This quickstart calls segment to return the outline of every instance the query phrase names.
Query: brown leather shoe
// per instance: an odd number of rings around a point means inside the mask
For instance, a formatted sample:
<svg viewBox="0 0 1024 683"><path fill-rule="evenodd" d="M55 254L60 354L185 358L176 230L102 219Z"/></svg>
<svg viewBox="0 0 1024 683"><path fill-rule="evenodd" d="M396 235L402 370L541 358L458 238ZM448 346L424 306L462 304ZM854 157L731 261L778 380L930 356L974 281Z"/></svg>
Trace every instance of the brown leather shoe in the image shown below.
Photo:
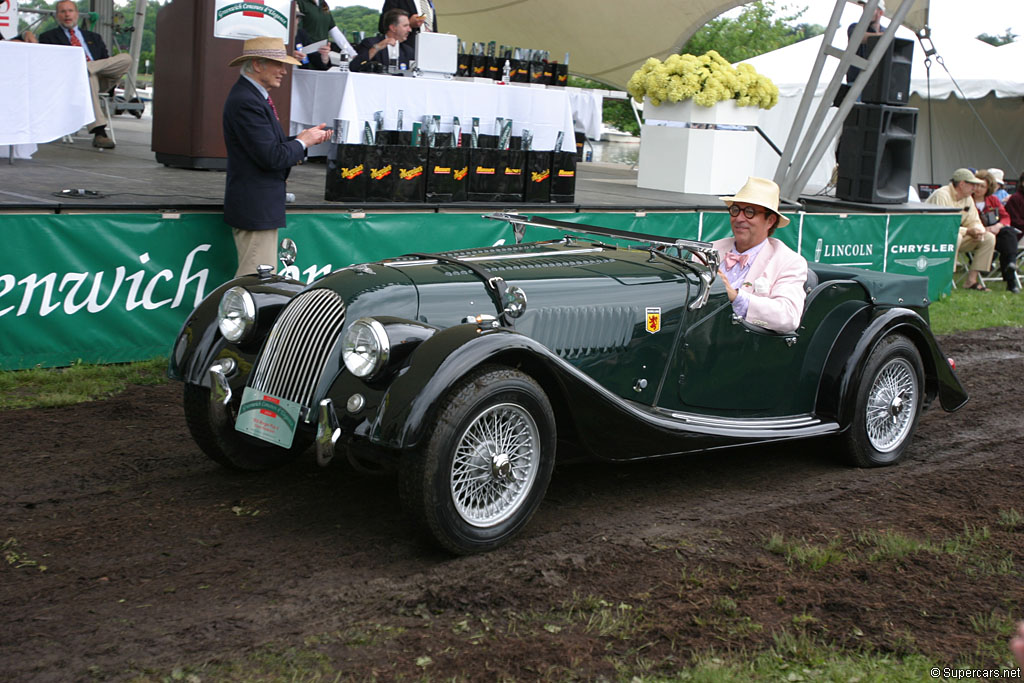
<svg viewBox="0 0 1024 683"><path fill-rule="evenodd" d="M111 149L115 148L115 144L113 140L106 135L96 134L92 143L93 147L104 149Z"/></svg>

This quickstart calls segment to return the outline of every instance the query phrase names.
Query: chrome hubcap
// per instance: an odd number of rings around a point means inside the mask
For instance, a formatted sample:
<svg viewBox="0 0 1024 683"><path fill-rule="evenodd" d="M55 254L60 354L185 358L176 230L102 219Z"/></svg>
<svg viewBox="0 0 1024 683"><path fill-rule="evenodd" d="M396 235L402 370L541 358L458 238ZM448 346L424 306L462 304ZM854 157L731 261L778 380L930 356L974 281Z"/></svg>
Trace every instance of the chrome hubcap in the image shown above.
<svg viewBox="0 0 1024 683"><path fill-rule="evenodd" d="M473 526L482 527L492 526L508 519L522 506L533 487L540 461L538 427L528 411L516 404L506 403L490 407L475 418L459 438L455 451L450 480L451 495L457 512L462 519Z"/></svg>
<svg viewBox="0 0 1024 683"><path fill-rule="evenodd" d="M893 358L883 366L876 376L869 393L866 414L866 427L868 439L873 447L880 452L890 452L900 446L909 434L919 398L919 389L917 375L909 362L902 358Z"/></svg>

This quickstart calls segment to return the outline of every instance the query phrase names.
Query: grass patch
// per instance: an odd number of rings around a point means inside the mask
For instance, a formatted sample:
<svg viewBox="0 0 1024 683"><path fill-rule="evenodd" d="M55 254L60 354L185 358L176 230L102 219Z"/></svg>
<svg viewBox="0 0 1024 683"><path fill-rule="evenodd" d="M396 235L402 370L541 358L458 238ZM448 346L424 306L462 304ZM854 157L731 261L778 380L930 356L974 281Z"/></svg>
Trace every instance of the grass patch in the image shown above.
<svg viewBox="0 0 1024 683"><path fill-rule="evenodd" d="M1014 507L1007 510L1001 509L999 512L999 517L997 523L1000 527L1008 531L1024 530L1024 513L1019 512Z"/></svg>
<svg viewBox="0 0 1024 683"><path fill-rule="evenodd" d="M121 392L130 384L147 385L156 385L168 382L166 374L167 358L157 358L152 360L112 365L91 365L77 364L64 368L37 368L18 371L0 372L0 409L6 410L24 408L57 407L106 398Z"/></svg>
<svg viewBox="0 0 1024 683"><path fill-rule="evenodd" d="M929 308L930 323L934 334L947 334L991 327L1024 327L1024 298L1006 293L1003 284L994 283L989 293L955 289L951 295L931 304Z"/></svg>
<svg viewBox="0 0 1024 683"><path fill-rule="evenodd" d="M567 612L566 621L580 623L585 633L628 640L641 630L644 619L643 607L636 607L623 602L615 603L593 596L581 597L575 594L564 606ZM545 629L553 632L550 624Z"/></svg>
<svg viewBox="0 0 1024 683"><path fill-rule="evenodd" d="M840 538L834 537L824 545L812 543L802 538L798 540L786 539L783 534L773 532L764 545L768 551L774 554L784 556L790 566L798 565L816 571L821 569L831 564L840 564L846 556L846 552L841 548L842 543Z"/></svg>
<svg viewBox="0 0 1024 683"><path fill-rule="evenodd" d="M929 671L938 664L920 655L897 657L888 653L844 650L806 634L783 631L773 636L773 646L760 652L705 652L694 656L691 665L678 671L674 676L653 678L638 677L639 681L698 681L702 683L736 683L752 681L847 681L887 683L907 683L931 680Z"/></svg>
<svg viewBox="0 0 1024 683"><path fill-rule="evenodd" d="M932 545L926 541L919 541L892 530L869 530L854 533L854 540L869 550L868 560L872 562L887 560L899 560L922 551L929 551L933 549Z"/></svg>

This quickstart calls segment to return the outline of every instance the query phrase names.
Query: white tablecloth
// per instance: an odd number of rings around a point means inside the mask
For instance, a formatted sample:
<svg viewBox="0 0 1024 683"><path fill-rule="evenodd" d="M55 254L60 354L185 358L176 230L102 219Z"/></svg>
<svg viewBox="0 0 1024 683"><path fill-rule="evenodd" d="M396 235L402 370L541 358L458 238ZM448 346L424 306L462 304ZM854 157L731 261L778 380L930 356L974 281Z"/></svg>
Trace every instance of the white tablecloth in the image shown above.
<svg viewBox="0 0 1024 683"><path fill-rule="evenodd" d="M22 145L48 142L74 132L94 119L83 50L75 47L0 41L0 145Z"/></svg>
<svg viewBox="0 0 1024 683"><path fill-rule="evenodd" d="M513 135L520 135L524 127L533 133L533 149L553 149L559 131L564 132L563 151L575 151L573 118L569 97L563 89L545 89L443 80L333 71L321 72L295 69L292 78L291 130L294 135L304 128L323 122L332 127L334 119L349 120L346 143L360 142L364 122L373 122L374 111L384 111L384 129L395 129L398 109L403 111L403 130L410 130L414 121L421 121L424 115L441 115L441 131L451 131L453 116L458 116L464 132L468 133L472 117L479 117L481 134L494 134L495 118L513 119ZM326 155L326 144L310 149L310 156Z"/></svg>

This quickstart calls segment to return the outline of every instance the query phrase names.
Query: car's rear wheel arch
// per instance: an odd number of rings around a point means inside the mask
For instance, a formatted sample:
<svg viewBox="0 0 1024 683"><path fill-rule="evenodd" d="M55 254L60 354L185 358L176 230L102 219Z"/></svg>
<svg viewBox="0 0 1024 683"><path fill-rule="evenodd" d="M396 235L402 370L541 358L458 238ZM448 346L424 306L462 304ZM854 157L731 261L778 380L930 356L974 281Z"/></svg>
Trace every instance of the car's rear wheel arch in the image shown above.
<svg viewBox="0 0 1024 683"><path fill-rule="evenodd" d="M816 413L821 417L836 419L844 428L849 425L855 406L855 396L863 376L866 361L874 350L884 339L893 334L900 334L908 338L920 355L923 366L923 394L925 406L936 396L939 381L936 370L936 363L946 363L945 358L936 358L921 326L923 322L915 323L921 319L906 309L890 309L874 319L857 316L853 317L841 334L842 338L833 347L821 378L816 405Z"/></svg>

